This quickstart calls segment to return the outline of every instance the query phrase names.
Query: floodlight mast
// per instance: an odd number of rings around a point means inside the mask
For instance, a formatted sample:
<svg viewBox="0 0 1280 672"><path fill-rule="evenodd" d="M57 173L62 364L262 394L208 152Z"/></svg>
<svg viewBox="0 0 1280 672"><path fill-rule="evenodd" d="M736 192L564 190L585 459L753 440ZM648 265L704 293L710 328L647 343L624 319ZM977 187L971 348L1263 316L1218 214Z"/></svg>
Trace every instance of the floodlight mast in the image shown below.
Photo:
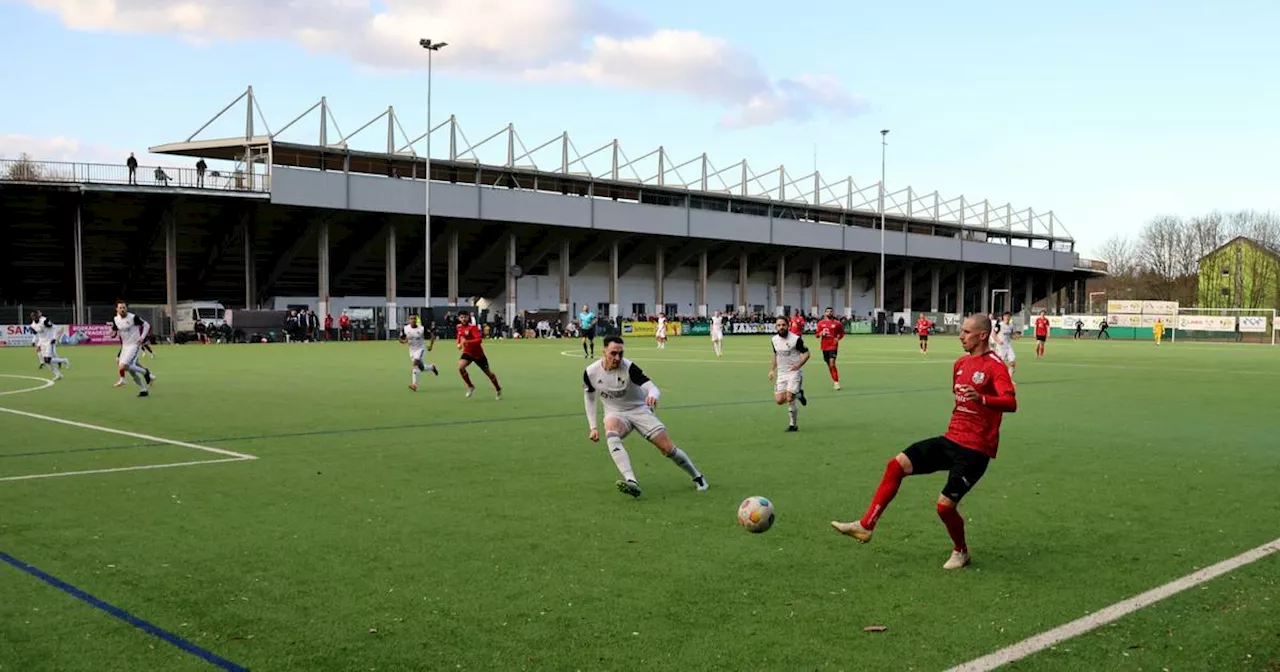
<svg viewBox="0 0 1280 672"><path fill-rule="evenodd" d="M887 136L890 131L886 129L880 132L882 136L882 167L880 185L880 245L879 276L877 286L877 311L882 314L886 312L884 296L885 286L885 239L886 219L885 215L886 203L885 177L886 171Z"/></svg>
<svg viewBox="0 0 1280 672"><path fill-rule="evenodd" d="M424 263L425 273L423 322L427 323L430 311L432 270L431 255L431 227L430 194L431 175L430 173L432 118L431 119L433 54L448 45L446 42L434 42L428 38L421 38L418 45L427 51L428 59L427 86L427 113L426 146L425 193L424 197L425 213L424 225L425 231L425 242Z"/></svg>

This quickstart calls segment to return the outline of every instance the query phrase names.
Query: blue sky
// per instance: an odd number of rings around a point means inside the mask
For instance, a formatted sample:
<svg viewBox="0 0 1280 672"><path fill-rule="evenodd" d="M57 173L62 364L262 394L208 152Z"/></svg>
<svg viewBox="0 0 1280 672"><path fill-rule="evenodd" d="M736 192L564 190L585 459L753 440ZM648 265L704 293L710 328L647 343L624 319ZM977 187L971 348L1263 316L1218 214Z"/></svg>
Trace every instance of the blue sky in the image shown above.
<svg viewBox="0 0 1280 672"><path fill-rule="evenodd" d="M188 0L181 11L161 0L0 0L0 39L11 59L2 76L7 104L0 106L0 154L26 150L94 162L186 137L251 83L274 130L326 95L345 133L394 104L408 134L417 136L425 124L425 72L410 36L425 35L452 43L436 60L433 115L456 114L470 140L477 141L512 121L530 149L566 129L582 153L617 138L632 159L662 144L678 162L706 152L719 168L746 158L758 174L785 163L794 177L812 172L815 143L819 168L831 182L850 174L863 186L880 178L879 129L890 128L888 189L904 187L1056 213L1087 255L1113 233L1131 233L1153 216L1239 208L1279 209L1280 91L1268 84L1280 64L1280 2L1164 3L952 3L776 2L706 0L590 3L579 0L294 0L265 10L254 0ZM228 119L203 137L232 134L243 127L243 116ZM682 31L677 39L644 41L666 30ZM381 129L369 129L365 143L378 147ZM318 124L313 120L296 139L311 140ZM751 99L767 103L752 113Z"/></svg>

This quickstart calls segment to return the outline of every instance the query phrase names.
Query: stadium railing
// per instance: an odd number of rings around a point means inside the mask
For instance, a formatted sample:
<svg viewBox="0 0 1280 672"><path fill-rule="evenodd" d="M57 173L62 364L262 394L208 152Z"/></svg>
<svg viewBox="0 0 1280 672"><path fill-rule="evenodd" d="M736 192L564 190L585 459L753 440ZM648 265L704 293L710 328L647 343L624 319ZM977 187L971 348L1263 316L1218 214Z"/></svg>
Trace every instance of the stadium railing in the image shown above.
<svg viewBox="0 0 1280 672"><path fill-rule="evenodd" d="M43 161L22 158L18 159L0 159L0 181L31 183L93 184L132 185L141 187L202 189L223 191L266 192L270 190L269 175L239 171L206 170L203 179L194 167L148 166L139 165L131 180L129 168L122 164L109 164Z"/></svg>

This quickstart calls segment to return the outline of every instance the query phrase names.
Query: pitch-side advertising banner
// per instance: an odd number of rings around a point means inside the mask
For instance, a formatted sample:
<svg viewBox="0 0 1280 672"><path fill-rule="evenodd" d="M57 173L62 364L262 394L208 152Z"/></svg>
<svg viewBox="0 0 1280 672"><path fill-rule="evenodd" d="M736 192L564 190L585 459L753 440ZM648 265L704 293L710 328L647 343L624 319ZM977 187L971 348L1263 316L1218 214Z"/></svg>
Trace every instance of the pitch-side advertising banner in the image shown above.
<svg viewBox="0 0 1280 672"><path fill-rule="evenodd" d="M1267 318L1263 315L1246 315L1239 317L1239 331L1246 333L1262 333L1267 331Z"/></svg>
<svg viewBox="0 0 1280 672"><path fill-rule="evenodd" d="M30 347L34 342L34 333L28 326L22 325L5 325L0 327L0 347L9 347L26 346Z"/></svg>
<svg viewBox="0 0 1280 672"><path fill-rule="evenodd" d="M1231 332L1236 331L1236 316L1187 315L1179 315L1179 328L1183 330L1198 331Z"/></svg>
<svg viewBox="0 0 1280 672"><path fill-rule="evenodd" d="M119 344L119 338L112 336L111 326L107 324L87 324L83 325L71 325L64 341L75 345L114 345Z"/></svg>

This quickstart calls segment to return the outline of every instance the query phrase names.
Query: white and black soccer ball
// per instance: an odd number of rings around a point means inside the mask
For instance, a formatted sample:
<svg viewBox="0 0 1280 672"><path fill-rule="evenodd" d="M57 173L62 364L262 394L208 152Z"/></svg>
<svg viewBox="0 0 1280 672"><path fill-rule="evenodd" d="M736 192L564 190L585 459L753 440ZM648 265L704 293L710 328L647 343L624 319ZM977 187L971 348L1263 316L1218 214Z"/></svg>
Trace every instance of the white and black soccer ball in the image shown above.
<svg viewBox="0 0 1280 672"><path fill-rule="evenodd" d="M751 533L762 533L770 529L774 523L776 516L772 502L767 498L759 496L751 496L742 501L738 510L737 517L739 524Z"/></svg>

